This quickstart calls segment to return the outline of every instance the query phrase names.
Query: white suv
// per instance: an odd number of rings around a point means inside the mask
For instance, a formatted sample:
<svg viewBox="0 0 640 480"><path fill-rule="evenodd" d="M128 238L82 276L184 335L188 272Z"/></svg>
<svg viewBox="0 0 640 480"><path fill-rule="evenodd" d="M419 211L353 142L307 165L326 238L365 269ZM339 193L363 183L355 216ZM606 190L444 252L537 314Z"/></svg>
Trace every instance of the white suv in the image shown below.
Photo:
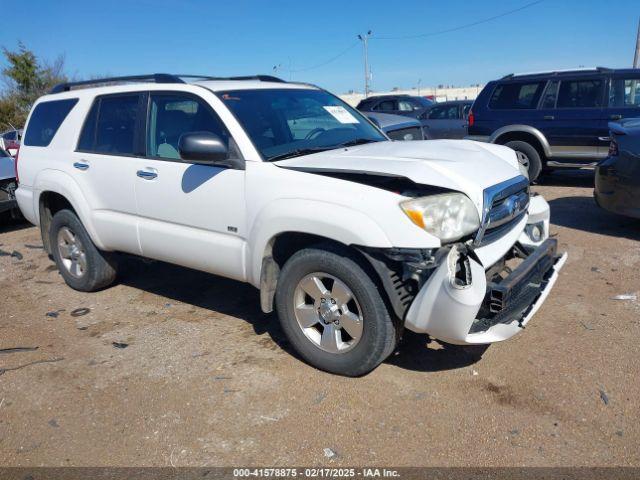
<svg viewBox="0 0 640 480"><path fill-rule="evenodd" d="M76 290L91 291L106 287L116 280L118 251L153 258L247 282L259 289L263 311L276 309L285 334L302 357L316 367L344 375L363 375L381 363L396 347L404 327L454 344L484 344L504 340L520 331L547 297L566 257L556 254L556 240L548 239L549 207L541 196L530 196L528 179L522 175L514 151L502 146L464 141L390 141L374 124L332 94L312 85L285 82L274 77L192 78L160 74L104 80L109 86L92 86L87 82L61 85L35 103L27 124L18 162L18 203L25 217L40 227L45 248L53 256L66 283Z"/></svg>

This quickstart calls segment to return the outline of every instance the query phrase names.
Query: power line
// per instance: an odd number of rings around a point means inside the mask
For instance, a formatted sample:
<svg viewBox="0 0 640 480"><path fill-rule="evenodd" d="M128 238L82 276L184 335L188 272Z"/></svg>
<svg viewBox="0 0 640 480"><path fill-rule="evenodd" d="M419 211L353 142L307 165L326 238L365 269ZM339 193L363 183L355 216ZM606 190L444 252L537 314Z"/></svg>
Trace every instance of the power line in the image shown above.
<svg viewBox="0 0 640 480"><path fill-rule="evenodd" d="M311 66L298 69L291 70L292 73L302 72L315 69L320 68L336 60L344 55L354 48L360 41L356 41L336 55L325 61L319 64Z"/></svg>
<svg viewBox="0 0 640 480"><path fill-rule="evenodd" d="M400 36L374 36L373 39L382 40L393 40L410 39L421 38L443 34L457 31L484 23L489 22L502 17L513 14L543 2L545 0L536 0L518 8L501 13L497 15L466 24L443 30L412 35Z"/></svg>

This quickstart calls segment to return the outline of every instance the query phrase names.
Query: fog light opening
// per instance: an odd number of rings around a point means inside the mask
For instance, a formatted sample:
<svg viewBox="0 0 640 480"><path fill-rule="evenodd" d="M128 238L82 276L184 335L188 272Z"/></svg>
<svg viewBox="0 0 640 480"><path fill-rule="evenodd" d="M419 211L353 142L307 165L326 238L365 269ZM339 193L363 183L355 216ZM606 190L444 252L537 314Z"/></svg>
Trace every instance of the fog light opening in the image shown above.
<svg viewBox="0 0 640 480"><path fill-rule="evenodd" d="M469 287L472 283L471 267L468 255L459 251L457 247L453 247L449 255L449 264L450 280L453 287L459 289L463 289Z"/></svg>
<svg viewBox="0 0 640 480"><path fill-rule="evenodd" d="M534 242L539 242L543 239L544 229L544 224L541 222L539 223L527 225L526 230L527 236Z"/></svg>

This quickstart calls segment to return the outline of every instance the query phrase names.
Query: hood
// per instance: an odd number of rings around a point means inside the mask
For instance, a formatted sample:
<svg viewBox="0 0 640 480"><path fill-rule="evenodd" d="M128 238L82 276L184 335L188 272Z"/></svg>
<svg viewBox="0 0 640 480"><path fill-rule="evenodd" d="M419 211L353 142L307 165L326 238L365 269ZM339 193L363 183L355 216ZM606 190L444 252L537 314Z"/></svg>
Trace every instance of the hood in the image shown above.
<svg viewBox="0 0 640 480"><path fill-rule="evenodd" d="M417 127L421 127L421 123L417 120L410 117L383 113L371 112L363 112L367 117L378 122L381 129L386 132L389 130L393 130L402 128Z"/></svg>
<svg viewBox="0 0 640 480"><path fill-rule="evenodd" d="M339 149L277 161L275 164L281 167L299 169L306 171L356 172L405 177L419 184L444 188L465 193L474 203L481 213L483 205L483 191L487 188L520 175L517 159L514 151L507 147L464 140L430 140L403 142L386 141Z"/></svg>

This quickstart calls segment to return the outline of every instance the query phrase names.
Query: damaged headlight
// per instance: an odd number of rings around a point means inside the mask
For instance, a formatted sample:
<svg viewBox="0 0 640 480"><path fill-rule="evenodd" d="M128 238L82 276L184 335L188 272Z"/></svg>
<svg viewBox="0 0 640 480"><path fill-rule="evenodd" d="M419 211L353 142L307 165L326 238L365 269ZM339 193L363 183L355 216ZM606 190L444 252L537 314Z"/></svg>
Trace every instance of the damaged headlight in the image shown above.
<svg viewBox="0 0 640 480"><path fill-rule="evenodd" d="M447 193L403 201L400 205L405 214L417 225L429 233L437 237L443 242L450 242L470 234L478 230L480 224L477 210L472 201L462 193Z"/></svg>

